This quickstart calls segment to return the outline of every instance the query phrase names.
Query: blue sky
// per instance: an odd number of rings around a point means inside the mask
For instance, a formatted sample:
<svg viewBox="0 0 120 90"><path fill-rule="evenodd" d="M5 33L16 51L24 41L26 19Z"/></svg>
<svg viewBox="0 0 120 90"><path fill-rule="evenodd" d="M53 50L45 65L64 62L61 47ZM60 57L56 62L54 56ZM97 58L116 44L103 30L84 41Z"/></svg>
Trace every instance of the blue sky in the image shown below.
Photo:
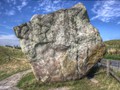
<svg viewBox="0 0 120 90"><path fill-rule="evenodd" d="M84 4L87 9L88 14L91 22L99 31L104 41L109 40L116 39L120 39L120 1L118 0L0 0L0 45L4 45L6 44L13 45L17 45L20 43L14 34L13 27L29 21L31 17L35 14L45 14L53 12L57 10L65 8L69 8L80 2Z"/></svg>

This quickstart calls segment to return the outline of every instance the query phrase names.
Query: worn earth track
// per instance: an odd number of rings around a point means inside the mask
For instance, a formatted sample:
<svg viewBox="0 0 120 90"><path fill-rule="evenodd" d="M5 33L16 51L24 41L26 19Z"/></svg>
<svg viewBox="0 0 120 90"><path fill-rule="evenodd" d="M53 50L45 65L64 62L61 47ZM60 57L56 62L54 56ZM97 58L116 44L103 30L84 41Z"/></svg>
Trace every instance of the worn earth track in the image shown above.
<svg viewBox="0 0 120 90"><path fill-rule="evenodd" d="M28 71L20 72L9 77L1 81L0 82L0 90L22 90L16 87L16 86L19 81L23 76L32 71L33 70L26 70Z"/></svg>

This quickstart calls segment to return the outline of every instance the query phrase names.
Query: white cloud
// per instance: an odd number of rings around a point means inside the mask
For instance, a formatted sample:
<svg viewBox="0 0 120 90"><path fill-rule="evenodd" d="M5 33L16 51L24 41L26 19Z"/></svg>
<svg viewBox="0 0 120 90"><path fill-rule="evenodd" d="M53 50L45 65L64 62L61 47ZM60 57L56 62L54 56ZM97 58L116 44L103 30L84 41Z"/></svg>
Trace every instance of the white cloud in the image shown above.
<svg viewBox="0 0 120 90"><path fill-rule="evenodd" d="M4 1L1 0L0 3L0 14L3 15L12 16L16 14L16 7L17 1L15 0L2 0Z"/></svg>
<svg viewBox="0 0 120 90"><path fill-rule="evenodd" d="M1 24L0 25L0 26L8 29L12 29L13 28L7 25Z"/></svg>
<svg viewBox="0 0 120 90"><path fill-rule="evenodd" d="M9 46L20 45L18 40L12 40L4 39L0 39L0 46L11 45Z"/></svg>
<svg viewBox="0 0 120 90"><path fill-rule="evenodd" d="M42 0L44 1L41 0L39 1L38 2L38 6L36 6L33 8L33 12L39 12L42 8L42 12L48 13L62 8L62 7L63 6L58 3L62 1L60 0L53 0L55 1L47 0ZM57 7L56 5L57 3Z"/></svg>
<svg viewBox="0 0 120 90"><path fill-rule="evenodd" d="M51 4L51 5L46 6L45 10L44 8L45 12L51 12L62 8L62 6L60 6L56 7Z"/></svg>
<svg viewBox="0 0 120 90"><path fill-rule="evenodd" d="M0 35L0 45L4 46L5 45L13 45L11 46L15 45L19 45L19 41L16 37L15 35L11 34L12 35L8 35L2 34L4 35Z"/></svg>
<svg viewBox="0 0 120 90"><path fill-rule="evenodd" d="M9 16L15 15L15 11L13 10L6 10L6 13L5 14Z"/></svg>
<svg viewBox="0 0 120 90"><path fill-rule="evenodd" d="M16 0L6 0L6 2L10 4L14 4L15 5L17 3Z"/></svg>
<svg viewBox="0 0 120 90"><path fill-rule="evenodd" d="M21 11L26 5L27 7L28 2L25 0L23 0L21 4L22 5L17 6L18 10Z"/></svg>
<svg viewBox="0 0 120 90"><path fill-rule="evenodd" d="M12 34L10 35L0 35L0 40L3 39L16 40L17 40L16 36Z"/></svg>
<svg viewBox="0 0 120 90"><path fill-rule="evenodd" d="M120 24L120 22L116 23L119 24Z"/></svg>
<svg viewBox="0 0 120 90"><path fill-rule="evenodd" d="M55 4L60 2L60 0L55 0L53 1Z"/></svg>
<svg viewBox="0 0 120 90"><path fill-rule="evenodd" d="M38 2L39 4L40 5L36 8L35 7L33 12L38 12L41 8L42 9L42 12L47 13L51 12L64 8L65 5L68 6L72 3L73 4L75 4L79 1L75 0L70 0L72 1L67 0L63 1L64 0L42 0ZM37 8L40 8L39 10Z"/></svg>
<svg viewBox="0 0 120 90"><path fill-rule="evenodd" d="M118 18L120 18L120 1L116 0L108 0L104 1L105 0L101 1L96 1L96 2L93 7L92 10L93 13L96 14L94 17L93 16L91 20L98 19L104 22L109 22L113 21Z"/></svg>

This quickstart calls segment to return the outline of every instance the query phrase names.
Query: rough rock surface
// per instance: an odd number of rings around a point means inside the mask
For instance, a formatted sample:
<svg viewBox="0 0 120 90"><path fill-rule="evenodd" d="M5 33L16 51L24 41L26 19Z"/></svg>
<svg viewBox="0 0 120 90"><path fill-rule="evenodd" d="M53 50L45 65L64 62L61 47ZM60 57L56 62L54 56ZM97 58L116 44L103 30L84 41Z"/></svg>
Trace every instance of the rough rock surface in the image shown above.
<svg viewBox="0 0 120 90"><path fill-rule="evenodd" d="M43 82L50 82L63 81L79 79L87 74L92 67L103 57L105 51L105 47L99 34L99 33L96 28L91 25L89 19L86 9L83 4L80 3L68 9L63 9L56 11L56 12L45 15L34 15L29 22L26 23L19 26L14 27L15 32L17 37L20 39L20 43L22 48L22 50L27 56L33 68L34 72L35 75L37 79Z"/></svg>

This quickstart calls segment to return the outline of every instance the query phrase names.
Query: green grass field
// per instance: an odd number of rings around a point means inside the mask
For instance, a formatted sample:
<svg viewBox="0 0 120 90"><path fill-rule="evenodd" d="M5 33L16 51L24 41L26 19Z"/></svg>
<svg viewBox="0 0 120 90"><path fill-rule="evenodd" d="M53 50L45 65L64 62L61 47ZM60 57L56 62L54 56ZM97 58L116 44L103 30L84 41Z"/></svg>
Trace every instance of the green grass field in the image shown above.
<svg viewBox="0 0 120 90"><path fill-rule="evenodd" d="M7 63L8 63L15 59L20 58L25 58L25 56L20 49L15 49L8 47L0 46L0 63L1 65Z"/></svg>
<svg viewBox="0 0 120 90"><path fill-rule="evenodd" d="M111 41L106 41L104 42L106 46L107 50L106 55L103 57L107 59L120 60L120 40L109 40Z"/></svg>
<svg viewBox="0 0 120 90"><path fill-rule="evenodd" d="M104 57L104 58L112 60L120 60L120 55L114 55L106 54Z"/></svg>
<svg viewBox="0 0 120 90"><path fill-rule="evenodd" d="M15 49L7 47L0 46L0 80L2 80L18 72L20 72L26 70L30 68L30 66L26 59L25 60L25 55L23 54L21 50L17 49Z"/></svg>
<svg viewBox="0 0 120 90"><path fill-rule="evenodd" d="M103 42L106 44L107 48L113 48L120 49L120 40L111 40Z"/></svg>
<svg viewBox="0 0 120 90"><path fill-rule="evenodd" d="M120 85L114 78L110 76L111 77L107 77L106 74L105 70L101 69L96 73L95 74L95 79L99 81L99 83L97 84L94 83L89 80L90 79L84 78L80 80L72 81L71 81L55 83L48 83L46 84L38 83L35 78L33 74L34 73L30 73L23 77L19 82L17 86L22 89L25 90L48 90L53 88L64 87L69 87L70 89L71 90L119 90L120 86Z"/></svg>

